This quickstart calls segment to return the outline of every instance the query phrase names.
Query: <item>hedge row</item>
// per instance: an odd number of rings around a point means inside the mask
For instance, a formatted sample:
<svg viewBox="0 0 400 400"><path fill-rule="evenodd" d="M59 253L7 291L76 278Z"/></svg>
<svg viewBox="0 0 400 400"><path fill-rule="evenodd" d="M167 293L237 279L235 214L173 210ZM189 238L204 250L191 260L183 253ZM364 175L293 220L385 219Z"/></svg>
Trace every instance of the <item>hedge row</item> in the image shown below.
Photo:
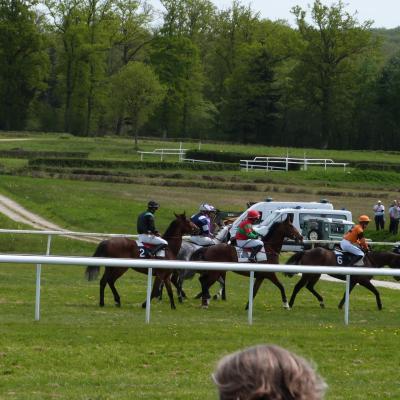
<svg viewBox="0 0 400 400"><path fill-rule="evenodd" d="M87 158L89 154L88 152L67 152L45 151L35 151L19 149L13 149L9 150L0 150L0 157L9 158L14 158L31 159L39 157L48 158L63 158L61 157L70 158Z"/></svg>
<svg viewBox="0 0 400 400"><path fill-rule="evenodd" d="M79 168L102 168L111 169L115 168L138 169L164 169L174 170L178 169L193 170L207 170L211 171L232 170L238 170L240 166L226 163L215 164L207 163L204 164L200 163L166 162L129 161L111 160L93 160L85 159L63 158L59 159L45 158L30 159L28 165L34 167L32 166Z"/></svg>
<svg viewBox="0 0 400 400"><path fill-rule="evenodd" d="M190 150L186 152L185 157L189 159L194 159L210 161L228 163L238 163L242 160L248 160L255 157L248 154L249 153L225 152L220 151L200 150ZM295 164L289 164L289 170L300 170L301 165ZM274 163L274 166L279 167L287 167L285 162L280 163ZM256 163L255 166L263 165L263 163ZM253 165L249 164L249 168Z"/></svg>
<svg viewBox="0 0 400 400"><path fill-rule="evenodd" d="M367 163L359 163L355 165L355 169L366 170L385 171L400 172L400 166L399 164L385 163L379 163L369 162Z"/></svg>

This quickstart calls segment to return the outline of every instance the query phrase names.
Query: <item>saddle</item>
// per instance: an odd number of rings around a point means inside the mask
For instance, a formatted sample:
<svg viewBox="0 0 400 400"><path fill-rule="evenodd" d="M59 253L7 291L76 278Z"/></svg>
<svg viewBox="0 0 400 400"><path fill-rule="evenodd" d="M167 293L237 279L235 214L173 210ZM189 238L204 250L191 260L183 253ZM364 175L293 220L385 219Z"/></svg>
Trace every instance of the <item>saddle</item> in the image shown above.
<svg viewBox="0 0 400 400"><path fill-rule="evenodd" d="M351 266L355 265L356 262L360 260L360 256L352 254L352 253L342 251L342 250L335 249L333 251L335 255L336 259L336 264L339 266Z"/></svg>

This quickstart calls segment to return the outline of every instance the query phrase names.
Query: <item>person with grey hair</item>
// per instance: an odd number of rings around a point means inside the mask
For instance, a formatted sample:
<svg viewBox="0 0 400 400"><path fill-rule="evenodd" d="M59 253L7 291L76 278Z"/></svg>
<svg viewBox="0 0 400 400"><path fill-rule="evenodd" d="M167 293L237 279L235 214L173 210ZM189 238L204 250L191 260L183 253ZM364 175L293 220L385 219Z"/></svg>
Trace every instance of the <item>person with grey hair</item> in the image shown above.
<svg viewBox="0 0 400 400"><path fill-rule="evenodd" d="M223 357L220 361L212 377L218 388L220 400L323 400L327 385L306 360L283 348L275 345L258 345Z"/></svg>

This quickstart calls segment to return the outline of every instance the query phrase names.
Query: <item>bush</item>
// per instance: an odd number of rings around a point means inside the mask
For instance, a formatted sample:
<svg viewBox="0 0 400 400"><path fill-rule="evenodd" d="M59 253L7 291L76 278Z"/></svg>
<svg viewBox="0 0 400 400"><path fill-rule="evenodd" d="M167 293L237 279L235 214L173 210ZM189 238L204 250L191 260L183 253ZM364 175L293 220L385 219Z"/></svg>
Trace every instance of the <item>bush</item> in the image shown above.
<svg viewBox="0 0 400 400"><path fill-rule="evenodd" d="M67 152L45 151L35 151L19 149L13 149L9 150L0 150L0 157L9 158L14 158L31 159L39 157L48 158L59 158L63 157L68 158L87 158L89 154L88 152Z"/></svg>
<svg viewBox="0 0 400 400"><path fill-rule="evenodd" d="M34 167L53 167L76 168L102 168L111 169L115 168L136 169L164 169L177 170L181 169L192 170L206 170L211 171L234 170L238 170L240 166L224 163L212 164L174 162L162 162L131 161L109 160L98 160L80 159L68 158L60 159L39 158L30 160L28 165Z"/></svg>

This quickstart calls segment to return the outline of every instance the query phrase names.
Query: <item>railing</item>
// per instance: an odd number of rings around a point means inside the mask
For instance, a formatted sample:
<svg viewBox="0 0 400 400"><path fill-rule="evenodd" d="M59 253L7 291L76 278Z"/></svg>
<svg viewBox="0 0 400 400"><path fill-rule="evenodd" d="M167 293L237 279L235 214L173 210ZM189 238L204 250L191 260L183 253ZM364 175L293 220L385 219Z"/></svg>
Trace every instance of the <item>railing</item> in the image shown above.
<svg viewBox="0 0 400 400"><path fill-rule="evenodd" d="M280 170L289 171L289 165L303 165L303 170L307 170L309 166L323 166L326 171L328 166L342 166L345 173L348 163L335 162L331 159L314 159L300 158L278 157L256 157L251 160L240 160L240 167L248 172L249 170L260 169L269 171Z"/></svg>
<svg viewBox="0 0 400 400"><path fill-rule="evenodd" d="M27 255L0 255L0 263L29 264L36 264L39 270L36 281L35 320L40 320L40 270L42 264L62 265L83 266L96 266L100 265L110 267L147 268L148 270L146 305L146 315L145 319L146 323L150 323L150 302L153 268L162 269L188 269L200 271L216 270L223 271L241 271L250 273L249 294L248 324L252 324L253 320L253 297L254 275L254 271L273 272L300 273L312 273L346 275L346 288L344 321L347 326L349 322L349 299L350 275L370 275L393 276L400 276L400 270L390 269L351 267L304 266L294 266L274 264L256 264L250 263L246 264L214 262L197 262L154 260L150 260L110 258L84 257L37 256Z"/></svg>
<svg viewBox="0 0 400 400"><path fill-rule="evenodd" d="M188 149L156 149L152 151L138 151L138 152L141 156L141 161L143 161L143 158L144 154L160 156L160 160L163 161L164 157L170 155L178 155L179 157L179 161L181 161L187 150Z"/></svg>

